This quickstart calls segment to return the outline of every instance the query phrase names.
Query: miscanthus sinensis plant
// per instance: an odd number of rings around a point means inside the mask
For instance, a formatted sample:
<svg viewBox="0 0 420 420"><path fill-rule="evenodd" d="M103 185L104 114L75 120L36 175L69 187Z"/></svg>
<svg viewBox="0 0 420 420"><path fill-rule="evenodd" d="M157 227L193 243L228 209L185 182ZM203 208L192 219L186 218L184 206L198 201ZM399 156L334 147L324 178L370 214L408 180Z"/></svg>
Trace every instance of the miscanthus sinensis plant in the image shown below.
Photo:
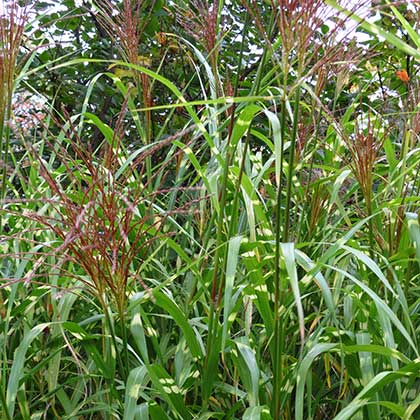
<svg viewBox="0 0 420 420"><path fill-rule="evenodd" d="M227 3L204 1L165 3L160 13L173 23L173 32L160 32L154 41L147 40L145 25L155 9L155 2L94 2L92 11L122 59L104 63L105 72L92 78L80 114L56 110L26 146L25 158L30 164L16 170L1 214L8 231L0 236L2 255L2 339L1 414L5 419L22 418L224 419L416 419L419 401L418 290L420 229L418 215L418 152L415 129L417 122L415 64L404 80L396 78L394 97L406 89L407 116L391 115L369 102L372 86L381 86L382 76L364 69L377 51L366 51L344 35L350 19L408 56L418 58L418 52L409 43L420 44L413 25L399 13L398 5L377 5L380 12L393 16L407 32L406 42L359 16L360 6L351 2L282 0L263 2L251 0L232 5L235 21L242 22L236 40L225 23L230 16ZM87 110L89 96L103 76L122 97L121 110L106 122ZM182 87L165 69L165 59L175 52L184 54L192 77ZM159 59L139 54L142 48L159 44ZM90 146L92 126L103 134L103 144ZM99 62L85 57L56 67ZM258 51L248 63L249 45L255 45ZM388 105L399 106L390 93ZM230 43L240 50L229 51Z"/></svg>

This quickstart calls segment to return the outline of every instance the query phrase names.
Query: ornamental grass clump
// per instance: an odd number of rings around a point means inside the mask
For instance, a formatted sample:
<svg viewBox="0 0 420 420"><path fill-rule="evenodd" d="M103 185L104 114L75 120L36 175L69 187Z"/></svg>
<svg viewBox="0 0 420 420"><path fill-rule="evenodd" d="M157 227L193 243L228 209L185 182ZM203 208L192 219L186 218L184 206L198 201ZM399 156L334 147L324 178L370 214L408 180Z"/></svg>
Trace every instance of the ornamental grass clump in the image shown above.
<svg viewBox="0 0 420 420"><path fill-rule="evenodd" d="M0 248L4 262L0 275L0 346L2 350L0 388L0 418L9 412L9 418L234 419L349 419L357 416L371 420L414 417L418 408L418 321L417 317L420 240L418 186L419 148L410 149L408 116L383 114L383 103L375 101L380 87L367 64L360 43L343 39L343 20L326 6L334 1L289 0L225 2L201 0L165 2L98 0L98 12L74 17L73 23L92 18L89 28L102 29L99 44L115 47L105 61L93 58L99 49L67 63L45 62L49 70L69 69L68 76L87 85L81 104L48 98L54 116L46 115L24 150L10 155L16 163L8 181L8 198L2 212L7 232L0 232ZM392 72L393 80L382 79L395 109L404 109L391 84L403 95L415 82L415 71L410 70L409 87ZM151 14L162 19L150 32L144 28L153 3L158 6ZM58 122L59 103L73 104L72 113ZM98 95L109 95L111 106L102 112ZM92 140L95 129L104 137L101 146ZM391 237L389 256L379 241ZM225 18L233 23L226 33L220 23ZM382 61L372 54L372 64ZM123 111L118 113L119 94Z"/></svg>
<svg viewBox="0 0 420 420"><path fill-rule="evenodd" d="M357 117L354 122L354 132L346 138L346 145L351 157L349 164L354 176L359 184L366 208L366 214L369 218L369 234L370 246L373 250L373 241L375 237L375 227L372 220L372 216L374 209L373 191L375 166L380 155L383 144L387 136L383 121L379 119L374 118L369 113L364 120L357 121Z"/></svg>
<svg viewBox="0 0 420 420"><path fill-rule="evenodd" d="M10 253L5 256L27 259L33 263L25 276L18 279L3 278L3 287L20 281L26 284L47 282L53 274L74 280L61 286L70 292L77 283L91 294L100 306L107 321L106 326L112 334L114 322L119 326L123 341L120 371L126 374L128 366L126 318L127 301L136 284L148 294L150 290L143 279L144 264L152 254L155 241L161 243L172 234L165 225L167 218L191 211L188 202L170 211L163 211L158 203L174 189L155 187L167 182L166 178L170 171L171 159L155 168L151 179L145 175L146 160L170 144L171 137L138 154L135 159L128 158L123 143L125 113L121 111L113 131L109 126L105 142L96 151L92 151L87 142L69 122L63 130L66 138L62 143L45 140L51 152L55 154L55 168L31 145L26 146L38 166L43 183L40 200L9 200L6 211L9 216L18 217L29 226L35 225L34 231L49 232L55 240L43 243L30 243L32 249L36 246L39 252L16 255ZM25 242L30 233L26 229L22 234L21 243ZM154 182L154 190L150 193L148 185ZM49 259L53 259L55 264L48 263ZM115 349L121 347L114 342ZM179 156L174 152L174 160Z"/></svg>
<svg viewBox="0 0 420 420"><path fill-rule="evenodd" d="M69 154L62 148L63 162L70 171L78 175L72 176L72 190L63 190L41 161L41 174L59 200L56 207L61 223L48 223L49 226L63 242L60 248L82 267L89 278L87 285L95 293L102 304L107 305L106 300L110 298L116 306L120 316L124 311L127 295L127 286L130 281L141 281L140 272L142 264L151 248L151 244L159 238L159 232L163 227L166 214L161 214L154 209L155 200L159 197L159 191L146 194L147 184L141 183L144 170L144 160L150 152L146 152L138 157L133 163L122 171L121 137L115 132L111 144L104 144L102 162L96 162L81 140L77 138L71 142L75 158L71 160L75 167L68 166Z"/></svg>
<svg viewBox="0 0 420 420"><path fill-rule="evenodd" d="M356 119L354 132L346 142L351 156L350 165L354 175L359 183L367 208L368 215L372 214L373 177L375 164L379 156L384 141L386 137L386 133L382 132L378 132L378 128L384 127L381 122L374 124L371 117L368 113L367 121L358 123Z"/></svg>
<svg viewBox="0 0 420 420"><path fill-rule="evenodd" d="M320 140L324 133L324 116L329 114L329 108L334 102L324 105L325 95L330 86L326 75L329 69L336 66L341 60L349 58L349 42L345 39L350 29L346 25L349 20L326 6L324 1L314 0L301 1L289 0L274 0L265 4L252 0L242 2L251 17L265 44L262 56L260 72L270 59L271 85L264 79L259 91L253 89L253 93L277 91L280 98L278 108L279 143L275 158L277 191L275 195L275 217L272 230L275 234L275 246L273 262L273 275L267 278L267 286L274 296L272 308L274 329L271 344L272 391L271 412L273 418L281 418L286 416L287 405L282 394L287 385L289 375L293 368L287 358L288 319L284 309L292 291L292 279L284 270L284 248L294 244L299 236L300 220L308 216L299 213L300 206L296 197L296 179L301 176L298 172L298 164L303 163L311 148L314 156L321 144ZM325 191L320 188L309 207L311 214L308 221L312 231L320 221L320 214L327 196ZM299 337L301 342L300 351L304 349L306 339L303 324L303 315L300 315ZM313 126L312 135L305 134L299 125L306 119ZM268 12L270 16L269 24L265 17Z"/></svg>

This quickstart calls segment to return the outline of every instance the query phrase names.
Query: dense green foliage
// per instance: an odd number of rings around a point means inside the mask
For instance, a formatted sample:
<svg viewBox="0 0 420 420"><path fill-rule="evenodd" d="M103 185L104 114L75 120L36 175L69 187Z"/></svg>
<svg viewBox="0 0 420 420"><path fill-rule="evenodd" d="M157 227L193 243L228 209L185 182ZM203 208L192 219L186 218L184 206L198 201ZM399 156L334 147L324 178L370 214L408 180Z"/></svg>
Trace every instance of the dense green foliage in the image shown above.
<svg viewBox="0 0 420 420"><path fill-rule="evenodd" d="M0 419L201 419L306 419L417 419L420 414L420 311L419 115L420 6L415 2L307 0L188 0L66 0L26 2L1 2L0 31L0 201Z"/></svg>

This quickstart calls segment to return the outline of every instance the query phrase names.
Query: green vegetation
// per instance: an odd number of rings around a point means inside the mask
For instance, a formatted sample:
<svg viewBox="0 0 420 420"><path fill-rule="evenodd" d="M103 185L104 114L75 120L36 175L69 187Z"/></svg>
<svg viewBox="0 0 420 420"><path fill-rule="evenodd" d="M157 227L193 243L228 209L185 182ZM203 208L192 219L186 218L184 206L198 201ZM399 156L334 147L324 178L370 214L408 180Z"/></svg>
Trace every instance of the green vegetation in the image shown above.
<svg viewBox="0 0 420 420"><path fill-rule="evenodd" d="M419 419L420 398L420 212L420 113L419 109L420 9L418 2L297 0L188 0L74 0L24 2L1 2L0 31L0 205L0 419L47 419L200 420Z"/></svg>

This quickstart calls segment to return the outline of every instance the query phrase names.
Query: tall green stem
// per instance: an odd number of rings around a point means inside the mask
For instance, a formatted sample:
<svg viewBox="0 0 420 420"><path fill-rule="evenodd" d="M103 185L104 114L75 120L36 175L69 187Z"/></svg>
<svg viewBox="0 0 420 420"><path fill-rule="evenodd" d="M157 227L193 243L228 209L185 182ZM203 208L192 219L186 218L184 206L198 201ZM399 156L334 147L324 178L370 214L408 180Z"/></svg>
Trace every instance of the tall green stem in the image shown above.
<svg viewBox="0 0 420 420"><path fill-rule="evenodd" d="M128 365L126 366L123 361L120 353L118 349L116 338L116 334L114 326L110 312L110 307L106 304L105 300L101 298L100 300L104 313L105 321L108 326L112 341L112 345L114 346L116 356L118 360L118 364L119 364L121 368L121 372L123 372L123 379L125 380L128 375L127 373ZM120 313L120 322L126 322L121 317ZM112 384L111 389L113 393L113 386Z"/></svg>
<svg viewBox="0 0 420 420"><path fill-rule="evenodd" d="M12 111L12 99L11 94L9 94L6 105L6 109L1 112L2 117L0 123L0 160L3 165L1 178L2 182L0 192L0 201L4 200L6 197L7 171L8 157L9 153L10 137L10 128L9 123L11 119ZM0 232L2 231L3 225L2 213L0 211Z"/></svg>
<svg viewBox="0 0 420 420"><path fill-rule="evenodd" d="M281 240L286 243L289 239L291 199L291 193L294 171L294 161L298 122L300 96L301 88L297 85L295 96L293 119L288 166L288 173L286 191L286 197L284 221L284 228L282 233L282 184L281 180L283 169L283 152L286 118L286 98L283 99L281 113L281 139L280 178L277 192L276 213L275 275L274 282L274 291L275 299L274 306L273 373L273 392L272 411L275 418L281 418L281 387L283 380L283 347L284 339L283 316L280 312L283 306L284 294L281 287L280 266L280 244ZM284 86L287 87L287 79L285 75Z"/></svg>
<svg viewBox="0 0 420 420"><path fill-rule="evenodd" d="M287 187L286 196L285 219L285 226L283 236L283 241L288 243L289 239L290 221L291 197L291 193L294 173L294 169L295 151L297 134L298 122L299 108L301 89L300 84L296 88L295 97L293 117L293 122L291 139L290 146L290 152L288 166L289 164L288 170Z"/></svg>
<svg viewBox="0 0 420 420"><path fill-rule="evenodd" d="M0 382L0 388L1 386L0 393L0 397L1 405L3 409L2 412L4 415L5 420L12 420L11 416L10 415L5 396L6 394L5 390L2 384Z"/></svg>
<svg viewBox="0 0 420 420"><path fill-rule="evenodd" d="M283 152L286 117L286 99L283 98L281 106L281 148L279 184L277 190L275 218L275 257L274 262L275 266L274 287L274 321L273 352L273 386L272 413L274 418L280 418L281 402L280 403L282 376L282 365L283 343L281 337L283 336L282 332L282 314L280 314L281 287L280 268L280 247L281 235L282 217L281 213L282 209L282 183L283 161Z"/></svg>
<svg viewBox="0 0 420 420"><path fill-rule="evenodd" d="M215 366L212 365L217 362L218 354L218 349L214 350L214 344L217 339L217 329L218 303L221 295L224 282L224 269L220 271L220 259L222 255L223 248L225 248L225 257L224 261L226 265L226 259L227 247L223 245L223 231L227 193L227 185L230 167L234 150L232 150L231 143L231 137L235 113L235 108L233 104L229 126L227 142L225 147L226 153L223 170L222 182L219 203L219 212L217 224L216 245L214 260L214 266L212 280L211 299L209 317L207 347L203 379L203 390L204 404L206 405L211 391L213 378L215 373ZM242 66L246 38L249 22L249 17L247 13L242 33L242 39L241 48L238 61L238 69L234 92L234 97L237 94Z"/></svg>

